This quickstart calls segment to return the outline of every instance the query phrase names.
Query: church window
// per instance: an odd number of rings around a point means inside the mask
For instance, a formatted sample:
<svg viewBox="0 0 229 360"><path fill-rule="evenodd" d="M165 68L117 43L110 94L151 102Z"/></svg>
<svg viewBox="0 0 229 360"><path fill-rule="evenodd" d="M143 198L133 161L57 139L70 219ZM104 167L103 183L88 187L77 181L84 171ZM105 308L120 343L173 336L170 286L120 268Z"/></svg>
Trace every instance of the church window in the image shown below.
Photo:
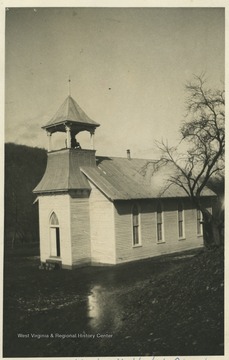
<svg viewBox="0 0 229 360"><path fill-rule="evenodd" d="M180 202L178 205L178 235L179 239L184 239L185 235L184 234L184 212L182 203Z"/></svg>
<svg viewBox="0 0 229 360"><path fill-rule="evenodd" d="M201 210L197 209L197 235L202 235L203 233L203 216Z"/></svg>
<svg viewBox="0 0 229 360"><path fill-rule="evenodd" d="M140 243L140 221L139 208L136 203L133 207L132 212L132 216L133 234L133 246L139 245Z"/></svg>
<svg viewBox="0 0 229 360"><path fill-rule="evenodd" d="M50 220L50 225L53 226L58 226L59 224L59 222L56 214L55 213L54 211L51 215Z"/></svg>
<svg viewBox="0 0 229 360"><path fill-rule="evenodd" d="M160 203L159 203L157 207L157 212L156 216L157 224L157 242L163 242L163 216L162 207Z"/></svg>

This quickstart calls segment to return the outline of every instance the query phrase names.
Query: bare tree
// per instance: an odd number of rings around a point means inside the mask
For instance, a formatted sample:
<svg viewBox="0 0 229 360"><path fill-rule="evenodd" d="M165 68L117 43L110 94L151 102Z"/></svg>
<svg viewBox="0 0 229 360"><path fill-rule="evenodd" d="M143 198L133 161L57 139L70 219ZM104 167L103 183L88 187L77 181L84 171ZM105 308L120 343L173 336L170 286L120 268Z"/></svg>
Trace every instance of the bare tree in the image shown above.
<svg viewBox="0 0 229 360"><path fill-rule="evenodd" d="M204 204L201 200L201 195L203 190L211 178L220 174L224 173L225 135L225 94L224 90L213 90L206 87L206 81L203 75L199 76L194 76L194 80L186 85L187 97L187 113L186 118L180 129L181 136L181 140L177 147L170 147L163 141L157 144L162 153L160 164L172 164L176 169L176 175L169 177L167 187L173 184L182 188L191 199L198 209L202 210L203 218L204 240L206 247L220 243L219 222L204 206Z"/></svg>

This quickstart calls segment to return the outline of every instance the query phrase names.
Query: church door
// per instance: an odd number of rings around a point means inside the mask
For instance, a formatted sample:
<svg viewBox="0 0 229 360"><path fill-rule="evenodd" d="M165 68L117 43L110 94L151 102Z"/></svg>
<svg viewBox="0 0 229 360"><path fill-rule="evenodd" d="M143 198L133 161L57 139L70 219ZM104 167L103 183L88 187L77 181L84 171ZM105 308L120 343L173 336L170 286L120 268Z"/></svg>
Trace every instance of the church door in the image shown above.
<svg viewBox="0 0 229 360"><path fill-rule="evenodd" d="M50 255L56 257L60 257L60 235L59 222L57 217L55 213L53 212L50 218Z"/></svg>

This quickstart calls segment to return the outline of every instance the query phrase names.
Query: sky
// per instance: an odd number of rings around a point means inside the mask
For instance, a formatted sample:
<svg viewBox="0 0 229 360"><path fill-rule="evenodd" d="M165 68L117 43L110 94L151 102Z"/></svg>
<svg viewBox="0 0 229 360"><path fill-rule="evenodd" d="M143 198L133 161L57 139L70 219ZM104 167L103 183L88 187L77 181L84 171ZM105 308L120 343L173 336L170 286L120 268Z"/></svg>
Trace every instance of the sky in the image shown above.
<svg viewBox="0 0 229 360"><path fill-rule="evenodd" d="M221 89L224 85L225 67L224 8L157 8L153 7L143 8L84 8L80 7L68 8L8 8L6 11L5 46L5 142L12 142L29 146L47 148L48 144L46 132L40 128L47 123L56 112L68 95L68 82L69 74L71 79L71 95L90 118L100 124L95 134L95 147L98 155L115 156L126 156L126 149L131 149L131 157L144 158L158 158L155 140L168 140L169 145L175 145L179 138L179 129L186 113L185 106L185 83L193 79L193 74L198 75L205 72L209 87ZM54 148L64 147L64 135L52 134ZM89 148L89 134L85 133L78 138L83 148Z"/></svg>

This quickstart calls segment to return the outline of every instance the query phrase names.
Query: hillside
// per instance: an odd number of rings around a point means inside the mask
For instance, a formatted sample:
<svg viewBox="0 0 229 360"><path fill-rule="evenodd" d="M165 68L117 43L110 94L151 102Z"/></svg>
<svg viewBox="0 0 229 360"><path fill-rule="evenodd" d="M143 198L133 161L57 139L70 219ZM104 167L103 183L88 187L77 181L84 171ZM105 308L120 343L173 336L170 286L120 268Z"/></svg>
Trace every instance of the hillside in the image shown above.
<svg viewBox="0 0 229 360"><path fill-rule="evenodd" d="M5 146L5 220L5 243L6 247L12 247L24 242L33 242L38 241L39 230L38 223L38 205L33 203L36 198L32 191L42 177L44 173L46 165L46 152L44 149L34 148L22 145L18 145L11 143L7 143Z"/></svg>
<svg viewBox="0 0 229 360"><path fill-rule="evenodd" d="M142 261L124 264L114 267L86 267L73 270L49 271L39 270L39 257L24 255L23 249L16 249L12 254L7 256L5 261L4 314L4 357L48 357L117 356L143 356L174 356L182 355L181 360L188 356L219 356L224 354L224 252L222 247L214 250L201 249L177 254L166 255ZM95 339L56 337L56 334L81 334L83 333L96 335ZM112 338L98 338L96 334L106 334L112 334ZM31 334L47 334L46 338L33 338ZM29 334L28 338L18 338L18 333Z"/></svg>

